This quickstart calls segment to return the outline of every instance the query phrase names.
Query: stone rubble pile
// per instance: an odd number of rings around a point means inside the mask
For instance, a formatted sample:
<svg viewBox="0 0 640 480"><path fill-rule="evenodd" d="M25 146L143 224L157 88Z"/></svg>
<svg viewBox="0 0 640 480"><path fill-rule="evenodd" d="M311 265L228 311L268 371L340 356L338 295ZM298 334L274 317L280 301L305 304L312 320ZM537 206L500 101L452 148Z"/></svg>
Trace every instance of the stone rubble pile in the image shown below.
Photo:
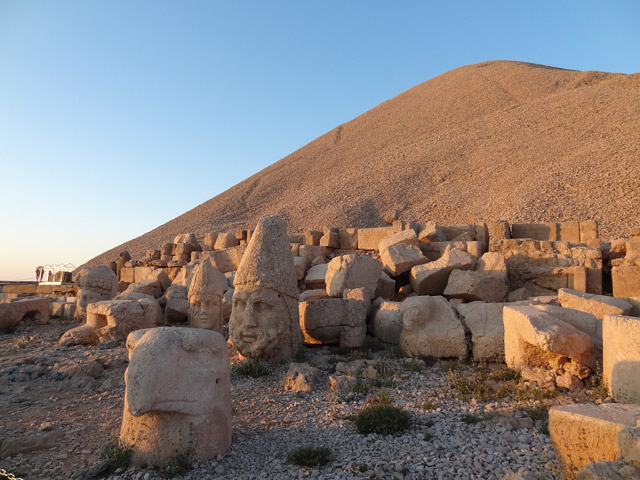
<svg viewBox="0 0 640 480"><path fill-rule="evenodd" d="M579 392L593 375L602 375L616 403L589 410L579 405L552 410L550 429L560 460L574 472L592 462L620 460L636 465L634 456L612 446L632 444L637 432L624 430L617 425L634 426L640 412L625 404L640 404L640 382L635 374L640 358L640 235L604 244L599 238L595 221L534 224L450 225L396 221L384 228L328 228L287 235L285 222L277 216L264 216L254 230L208 233L200 243L193 233L184 233L138 260L130 260L124 251L112 265L88 268L78 273L75 318L84 324L65 333L59 343L67 345L129 339L132 359L137 338L146 338L151 351L160 351L151 344L166 342L157 326L188 321L190 327L223 333L227 321L229 341L243 356L275 362L292 361L302 344L361 348L369 335L384 344L396 345L409 357L503 362L522 372L522 377L541 386L556 386ZM50 307L47 300L10 299L0 305L0 325L14 325L38 311L39 321L47 321L50 312L67 315L67 305ZM318 371L292 362L285 388L309 392L316 388ZM590 421L605 433L584 436L583 452L573 452L571 439ZM337 375L329 380L335 389L352 388L349 375ZM175 422L157 419L144 425L157 425L158 432L148 434L149 442L161 442L154 436ZM196 401L197 391L187 388L174 400L188 404ZM606 437L615 453L599 454L591 447ZM189 436L181 435L182 444L169 434L172 450L187 451ZM123 426L138 416L127 404ZM193 418L180 420L188 430L196 428ZM375 376L375 369L364 362L361 369ZM150 407L139 415L168 410ZM141 453L140 459L153 464L155 458ZM145 354L148 363L163 361ZM126 392L139 387L129 381ZM229 447L223 441L216 454ZM202 451L201 459L214 454Z"/></svg>

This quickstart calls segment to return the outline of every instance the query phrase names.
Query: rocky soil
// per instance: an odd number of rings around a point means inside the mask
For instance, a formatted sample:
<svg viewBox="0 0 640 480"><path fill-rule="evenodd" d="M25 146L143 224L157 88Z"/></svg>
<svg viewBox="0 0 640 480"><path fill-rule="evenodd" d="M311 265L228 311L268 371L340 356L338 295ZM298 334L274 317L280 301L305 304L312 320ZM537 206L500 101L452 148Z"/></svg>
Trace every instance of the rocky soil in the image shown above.
<svg viewBox="0 0 640 480"><path fill-rule="evenodd" d="M534 478L559 478L560 473L540 412L543 405L589 400L589 394L548 393L529 385L488 380L480 374L491 370L492 366L464 365L456 361L424 361L401 358L395 348L381 349L373 342L368 350L353 352L328 347L307 349L303 361L317 366L322 372L319 389L310 393L286 391L281 381L288 365L270 366L268 375L254 378L232 372L233 439L231 449L206 463L189 465L183 471L180 464L169 464L173 472L131 467L115 470L108 479L144 480L169 477L189 479L327 478L454 479L502 479L509 471L527 473ZM0 467L26 479L49 479L92 478L91 469L100 463L100 450L119 429L122 411L127 353L123 342L91 346L59 347L56 342L63 332L77 324L54 319L47 325L22 324L13 334L0 334L0 436L3 452ZM392 435L358 434L350 418L366 405L388 398L411 414L411 426L407 431ZM294 449L305 446L331 448L332 459L322 468L306 468L288 464L288 456ZM347 369L356 372L366 358L370 380L358 373L358 386L349 390L331 391L328 378L335 373L337 362L345 362ZM486 398L475 394L465 395L456 381L479 378L496 389L509 386L505 397ZM241 361L232 350L231 360L236 369ZM452 368L457 372L455 378L446 373Z"/></svg>
<svg viewBox="0 0 640 480"><path fill-rule="evenodd" d="M252 228L263 214L277 214L287 219L291 231L325 226L340 227L370 227L384 225L384 219L392 216L424 223L430 220L447 225L504 219L511 222L546 222L572 220L598 220L603 240L621 237L640 222L636 193L640 190L640 74L619 74L572 71L513 61L493 61L461 67L426 81L329 132L226 191L161 226L91 260L88 265L109 263L125 248L136 258L185 232L203 233L241 227Z"/></svg>

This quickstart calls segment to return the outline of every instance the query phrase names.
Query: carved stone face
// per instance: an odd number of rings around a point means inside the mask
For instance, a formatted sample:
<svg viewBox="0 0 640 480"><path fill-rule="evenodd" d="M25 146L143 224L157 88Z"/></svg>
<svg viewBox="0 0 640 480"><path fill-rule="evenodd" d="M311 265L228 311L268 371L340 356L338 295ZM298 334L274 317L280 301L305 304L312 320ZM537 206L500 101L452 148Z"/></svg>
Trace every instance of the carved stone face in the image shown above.
<svg viewBox="0 0 640 480"><path fill-rule="evenodd" d="M222 297L212 294L201 293L199 292L189 297L189 324L191 327L222 332L223 315L222 314Z"/></svg>
<svg viewBox="0 0 640 480"><path fill-rule="evenodd" d="M231 341L244 356L265 358L276 357L282 348L289 348L290 340L290 317L289 310L283 295L273 290L256 286L237 289L234 294L232 312L229 324Z"/></svg>
<svg viewBox="0 0 640 480"><path fill-rule="evenodd" d="M130 359L130 364L125 374L126 389L128 408L133 416L139 416L149 412L172 412L196 416L209 414L218 408L225 408L228 402L229 378L228 357L225 340L220 336L209 338L212 332L202 332L197 330L173 328L155 328L147 330L140 330L129 336L127 342Z"/></svg>

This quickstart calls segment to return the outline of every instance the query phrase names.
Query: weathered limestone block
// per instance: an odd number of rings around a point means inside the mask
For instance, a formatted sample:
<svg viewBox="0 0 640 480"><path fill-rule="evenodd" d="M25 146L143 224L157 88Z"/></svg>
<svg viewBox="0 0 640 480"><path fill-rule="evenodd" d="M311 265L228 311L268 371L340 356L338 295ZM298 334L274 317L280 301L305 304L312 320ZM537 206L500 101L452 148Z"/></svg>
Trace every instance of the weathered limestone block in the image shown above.
<svg viewBox="0 0 640 480"><path fill-rule="evenodd" d="M611 272L612 276L613 296L618 298L633 297L640 296L640 266L619 266L617 267L613 267Z"/></svg>
<svg viewBox="0 0 640 480"><path fill-rule="evenodd" d="M311 290L306 290L300 294L299 298L299 302L303 302L311 300L323 299L330 298L327 294L326 289L309 289Z"/></svg>
<svg viewBox="0 0 640 480"><path fill-rule="evenodd" d="M444 295L449 298L457 298L469 301L501 302L505 299L508 289L506 282L501 278L488 272L481 272L470 270L453 270L450 275L447 285L444 291Z"/></svg>
<svg viewBox="0 0 640 480"><path fill-rule="evenodd" d="M611 396L618 402L640 404L640 377L638 373L640 369L640 318L617 315L605 315L603 322L603 374Z"/></svg>
<svg viewBox="0 0 640 480"><path fill-rule="evenodd" d="M225 273L237 270L242 260L244 254L247 249L247 244L242 244L222 250L218 250L209 252L204 252L201 256L201 261L207 258L209 258L213 266L222 273Z"/></svg>
<svg viewBox="0 0 640 480"><path fill-rule="evenodd" d="M233 247L238 246L239 242L234 233L230 232L224 232L217 235L216 241L214 245L214 250L224 250Z"/></svg>
<svg viewBox="0 0 640 480"><path fill-rule="evenodd" d="M636 420L640 415L640 406L608 403L599 405L591 404L580 404L552 407L549 411L549 430L553 446L557 457L567 470L575 473L590 462L616 460L620 453L617 442L618 433L626 427L636 427Z"/></svg>
<svg viewBox="0 0 640 480"><path fill-rule="evenodd" d="M598 356L598 349L591 336L558 317L558 312L550 312L551 306L505 306L503 310L503 320L505 332L505 358L507 365L513 368L519 368L523 366L532 366L547 367L557 356L566 356L594 370Z"/></svg>
<svg viewBox="0 0 640 480"><path fill-rule="evenodd" d="M167 289L166 295L165 318L165 322L168 324L182 322L186 322L188 319L189 303L187 297L187 287L182 285L173 285Z"/></svg>
<svg viewBox="0 0 640 480"><path fill-rule="evenodd" d="M476 240L476 226L472 224L467 225L454 225L440 226L441 231L444 233L448 241L457 241L468 242Z"/></svg>
<svg viewBox="0 0 640 480"><path fill-rule="evenodd" d="M586 243L590 241L595 240L599 238L598 227L598 223L595 221L583 221L579 223L579 239L580 243Z"/></svg>
<svg viewBox="0 0 640 480"><path fill-rule="evenodd" d="M358 229L358 249L365 250L377 250L380 241L389 236L393 235L394 231L393 227L378 227L376 228L364 228Z"/></svg>
<svg viewBox="0 0 640 480"><path fill-rule="evenodd" d="M390 236L382 240L379 245L380 257L386 272L393 276L397 276L409 270L414 266L426 263L430 260L424 256L418 245L418 238L413 230L406 230Z"/></svg>
<svg viewBox="0 0 640 480"><path fill-rule="evenodd" d="M329 251L330 250L326 247L314 245L302 244L304 245L300 245L298 255L306 258L310 263L319 258L323 259L323 262L318 263L323 263Z"/></svg>
<svg viewBox="0 0 640 480"><path fill-rule="evenodd" d="M410 282L415 292L419 295L442 295L447 285L450 273L455 269L464 270L472 270L475 266L474 260L464 251L453 248L448 248L440 259L421 265L415 266L411 269Z"/></svg>
<svg viewBox="0 0 640 480"><path fill-rule="evenodd" d="M319 264L311 267L307 272L304 280L306 285L307 289L317 289L326 288L326 278L328 270L329 264Z"/></svg>
<svg viewBox="0 0 640 480"><path fill-rule="evenodd" d="M134 283L135 281L135 267L129 267L123 266L120 271L120 280L129 283Z"/></svg>
<svg viewBox="0 0 640 480"><path fill-rule="evenodd" d="M339 248L339 243L338 230L335 228L323 228L323 235L319 242L319 246L331 248Z"/></svg>
<svg viewBox="0 0 640 480"><path fill-rule="evenodd" d="M511 238L511 231L510 226L508 222L504 220L500 220L495 222L491 225L490 234L490 239L496 240L509 239Z"/></svg>
<svg viewBox="0 0 640 480"><path fill-rule="evenodd" d="M194 244L190 243L178 243L175 245L174 256L186 256L190 258L192 253L196 250L196 246Z"/></svg>
<svg viewBox="0 0 640 480"><path fill-rule="evenodd" d="M310 344L338 344L342 347L351 348L357 348L363 346L366 336L366 322L367 314L365 302L358 300L338 298L331 298L301 302L299 306L300 325L305 343Z"/></svg>
<svg viewBox="0 0 640 480"><path fill-rule="evenodd" d="M77 306L75 314L76 321L84 322L86 319L86 309L88 304L103 300L108 300L114 297L117 293L117 276L108 266L99 266L86 268L79 272L76 277L77 295Z"/></svg>
<svg viewBox="0 0 640 480"><path fill-rule="evenodd" d="M633 305L622 299L613 298L608 296L591 294L568 289L560 289L558 292L558 299L562 307L574 309L593 314L597 318L601 320L608 314L627 315L631 313Z"/></svg>
<svg viewBox="0 0 640 480"><path fill-rule="evenodd" d="M378 278L374 298L381 298L389 300L393 297L395 293L395 289L396 281L388 276L383 270Z"/></svg>
<svg viewBox="0 0 640 480"><path fill-rule="evenodd" d="M362 302L365 304L366 312L366 316L367 320L370 317L372 300L367 293L366 289L363 287L358 287L360 288L348 289L343 292L343 299L357 300Z"/></svg>
<svg viewBox="0 0 640 480"><path fill-rule="evenodd" d="M210 232L212 233L207 233L205 234L203 244L205 248L202 249L205 250L209 251L213 250L218 236L220 232Z"/></svg>
<svg viewBox="0 0 640 480"><path fill-rule="evenodd" d="M9 302L0 302L0 329L13 329L21 322L26 319L31 319L38 324L44 324L48 323L49 317L49 302L47 298L37 297L29 297L16 299Z"/></svg>
<svg viewBox="0 0 640 480"><path fill-rule="evenodd" d="M473 349L473 360L477 362L503 362L505 358L503 314L503 307L508 303L495 303L474 302L462 304L456 307L457 310L465 327L471 332Z"/></svg>
<svg viewBox="0 0 640 480"><path fill-rule="evenodd" d="M323 232L314 230L305 230L305 244L310 245L316 246L320 246L320 240L323 236Z"/></svg>
<svg viewBox="0 0 640 480"><path fill-rule="evenodd" d="M295 391L296 392L311 392L316 390L321 377L321 373L319 369L308 364L304 363L291 363L287 372L282 381L285 390Z"/></svg>
<svg viewBox="0 0 640 480"><path fill-rule="evenodd" d="M418 237L419 242L443 242L447 241L447 237L436 223L437 222L429 221L425 225L419 232Z"/></svg>
<svg viewBox="0 0 640 480"><path fill-rule="evenodd" d="M197 244L197 239L195 233L181 233L183 234L179 234L174 238L173 243L177 244L180 243L184 243Z"/></svg>
<svg viewBox="0 0 640 480"><path fill-rule="evenodd" d="M161 310L157 301L143 299L139 300L113 300L97 302L89 305L87 309L87 325L94 327L100 342L126 339L127 335L133 331L141 329L154 327L161 316Z"/></svg>
<svg viewBox="0 0 640 480"><path fill-rule="evenodd" d="M370 298L373 298L382 268L382 264L377 260L371 257L360 255L349 254L334 258L327 265L325 280L327 294L332 297L342 297L344 290L349 289L364 287Z"/></svg>
<svg viewBox="0 0 640 480"><path fill-rule="evenodd" d="M554 291L542 288L534 284L526 284L525 286L508 293L507 298L508 302L516 302L523 301L528 299L541 297L556 296Z"/></svg>
<svg viewBox="0 0 640 480"><path fill-rule="evenodd" d="M620 459L625 462L640 466L640 427L628 427L620 431L617 437L617 441L620 452Z"/></svg>
<svg viewBox="0 0 640 480"><path fill-rule="evenodd" d="M306 271L309 265L309 262L307 258L302 256L294 256L293 258L294 268L296 272L296 279L299 281L305 278Z"/></svg>
<svg viewBox="0 0 640 480"><path fill-rule="evenodd" d="M640 468L618 460L613 462L608 462L602 461L591 463L583 467L576 475L576 480L635 480L640 479Z"/></svg>
<svg viewBox="0 0 640 480"><path fill-rule="evenodd" d="M536 224L530 223L532 224L511 224L511 239L526 239L546 241L553 241L557 240L557 223L548 223Z"/></svg>
<svg viewBox="0 0 640 480"><path fill-rule="evenodd" d="M467 251L467 246L469 242L457 241L458 242L450 241L444 242L433 242L419 243L419 246L424 255L432 261L440 259L448 248L455 248L460 250Z"/></svg>
<svg viewBox="0 0 640 480"><path fill-rule="evenodd" d="M231 419L230 374L228 351L225 339L217 332L199 329L161 327L132 333L127 339L127 347L129 351L129 366L125 374L126 386L123 419L120 434L121 441L132 448L131 462L135 465L165 466L166 462L180 455L193 455L195 461L205 462L228 449L231 443Z"/></svg>
<svg viewBox="0 0 640 480"><path fill-rule="evenodd" d="M381 300L379 297L372 305L372 311L371 328L374 337L385 343L392 344L398 344L399 342L402 329L401 312L400 313L401 302L396 302Z"/></svg>
<svg viewBox="0 0 640 480"><path fill-rule="evenodd" d="M273 361L281 361L293 358L301 346L302 340L298 312L298 291L295 271L286 229L286 222L280 217L267 215L260 219L248 245L246 253L236 273L232 312L229 324L230 340L243 356Z"/></svg>
<svg viewBox="0 0 640 480"><path fill-rule="evenodd" d="M476 271L490 273L501 278L506 282L508 278L508 274L507 265L504 257L501 253L493 252L485 252L478 260L476 264Z"/></svg>
<svg viewBox="0 0 640 480"><path fill-rule="evenodd" d="M339 228L338 231L339 248L342 249L353 250L358 249L358 238L357 229L353 228Z"/></svg>
<svg viewBox="0 0 640 480"><path fill-rule="evenodd" d="M122 293L126 294L135 293L139 293L150 296L156 298L160 298L163 292L162 287L159 281L154 279L148 279L129 284L128 288Z"/></svg>
<svg viewBox="0 0 640 480"><path fill-rule="evenodd" d="M440 358L448 358L452 357L463 358L467 357L467 345L463 325L457 317L454 309L444 297L436 296L416 296L408 299L401 304L401 315L402 329L399 344L404 354L408 356L426 356Z"/></svg>

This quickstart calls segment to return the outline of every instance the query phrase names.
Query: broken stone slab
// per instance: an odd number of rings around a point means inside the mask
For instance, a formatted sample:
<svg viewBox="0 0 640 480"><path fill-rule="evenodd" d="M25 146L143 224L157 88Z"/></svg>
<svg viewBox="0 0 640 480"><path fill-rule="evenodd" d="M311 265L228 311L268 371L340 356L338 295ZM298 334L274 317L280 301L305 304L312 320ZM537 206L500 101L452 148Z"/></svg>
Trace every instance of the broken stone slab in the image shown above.
<svg viewBox="0 0 640 480"><path fill-rule="evenodd" d="M507 298L508 302L517 302L540 297L550 297L552 296L557 298L556 293L554 291L540 287L534 284L528 284L523 287L519 288L508 293Z"/></svg>
<svg viewBox="0 0 640 480"><path fill-rule="evenodd" d="M302 302L312 300L323 299L330 298L327 294L326 289L309 289L311 290L306 290L300 294L299 298L299 302Z"/></svg>
<svg viewBox="0 0 640 480"><path fill-rule="evenodd" d="M247 248L247 244L243 244L221 250L206 252L202 252L201 261L207 258L209 258L213 266L222 273L225 273L237 270L244 254Z"/></svg>
<svg viewBox="0 0 640 480"><path fill-rule="evenodd" d="M165 318L165 322L168 324L182 322L186 322L188 318L189 303L187 297L188 287L181 285L173 285L167 289L166 295Z"/></svg>
<svg viewBox="0 0 640 480"><path fill-rule="evenodd" d="M300 392L311 392L317 389L321 377L321 373L319 369L308 364L304 363L291 363L287 372L282 381L285 390Z"/></svg>
<svg viewBox="0 0 640 480"><path fill-rule="evenodd" d="M409 298L400 305L402 328L399 344L404 354L411 357L422 356L441 358L450 358L455 357L461 359L467 357L467 345L464 328L457 316L454 309L444 297L438 296L418 296Z"/></svg>
<svg viewBox="0 0 640 480"><path fill-rule="evenodd" d="M357 348L363 346L366 336L366 320L367 316L366 305L363 301L351 299L329 298L323 299L306 301L299 304L300 325L305 343L310 344L338 344L342 347L351 348Z"/></svg>
<svg viewBox="0 0 640 480"><path fill-rule="evenodd" d="M372 304L372 312L371 327L373 336L384 343L393 344L398 344L399 342L402 329L401 315L400 310L401 306L401 302L388 301L378 297Z"/></svg>
<svg viewBox="0 0 640 480"><path fill-rule="evenodd" d="M383 270L378 278L374 298L381 298L389 300L393 298L395 291L396 281L390 277L389 277Z"/></svg>
<svg viewBox="0 0 640 480"><path fill-rule="evenodd" d="M585 293L568 289L560 289L558 292L558 299L562 307L574 309L593 314L597 318L602 320L606 314L629 315L633 309L632 305L623 299L613 298L608 296Z"/></svg>
<svg viewBox="0 0 640 480"><path fill-rule="evenodd" d="M338 233L339 249L353 250L358 249L358 240L357 229L353 228L339 228Z"/></svg>
<svg viewBox="0 0 640 480"><path fill-rule="evenodd" d="M602 461L591 463L585 466L577 473L576 480L635 480L640 479L640 468L623 462L618 460L619 461L609 462Z"/></svg>
<svg viewBox="0 0 640 480"><path fill-rule="evenodd" d="M329 249L326 247L314 245L302 244L304 245L300 245L298 255L304 257L308 260L309 264L319 257L323 259L327 256Z"/></svg>
<svg viewBox="0 0 640 480"><path fill-rule="evenodd" d="M8 330L13 329L24 320L29 319L33 320L36 324L44 324L48 323L49 317L49 302L47 298L41 297L29 297L25 298L12 299L10 302L0 302L0 329Z"/></svg>
<svg viewBox="0 0 640 480"><path fill-rule="evenodd" d="M456 307L462 321L465 326L471 333L471 337L473 348L473 360L477 362L485 361L490 362L498 361L503 362L505 358L504 339L503 310L504 305L512 305L514 304L500 303L471 302L460 305Z"/></svg>
<svg viewBox="0 0 640 480"><path fill-rule="evenodd" d="M640 428L636 426L637 427L628 427L620 431L617 437L617 441L620 452L620 459L625 462L640 466Z"/></svg>
<svg viewBox="0 0 640 480"><path fill-rule="evenodd" d="M640 404L640 378L638 374L640 367L640 318L618 315L605 315L603 322L603 374L611 396L618 402Z"/></svg>
<svg viewBox="0 0 640 480"><path fill-rule="evenodd" d="M419 232L418 237L419 242L443 242L447 241L447 237L436 223L437 222L429 221L424 226Z"/></svg>
<svg viewBox="0 0 640 480"><path fill-rule="evenodd" d="M488 272L481 272L470 270L453 270L450 275L447 285L444 291L444 295L449 298L454 298L463 299L469 301L482 301L494 303L501 302L505 299L508 289L506 282L500 277Z"/></svg>
<svg viewBox="0 0 640 480"><path fill-rule="evenodd" d="M637 420L640 415L640 406L609 403L607 404L580 404L552 407L549 411L549 430L552 443L558 459L567 470L574 473L590 463L600 461L615 461L620 454L617 439L619 432L628 427L635 427Z"/></svg>
<svg viewBox="0 0 640 480"><path fill-rule="evenodd" d="M633 297L640 296L640 266L618 266L611 269L612 278L613 296L617 298Z"/></svg>
<svg viewBox="0 0 640 480"><path fill-rule="evenodd" d="M441 225L440 228L446 237L448 241L476 241L476 226L473 224L461 224L459 225Z"/></svg>
<svg viewBox="0 0 640 480"><path fill-rule="evenodd" d="M505 334L505 359L508 366L512 368L519 368L523 366L530 366L547 367L552 360L559 356L566 356L595 370L598 350L591 337L587 334L547 311L548 306L504 306L503 311L503 319Z"/></svg>
<svg viewBox="0 0 640 480"><path fill-rule="evenodd" d="M294 268L296 272L296 279L299 281L304 279L307 269L310 263L306 257L300 256L294 256L293 258Z"/></svg>
<svg viewBox="0 0 640 480"><path fill-rule="evenodd" d="M216 239L214 246L214 250L224 250L239 245L239 242L234 233L230 232L222 232L224 233L219 233Z"/></svg>
<svg viewBox="0 0 640 480"><path fill-rule="evenodd" d="M461 250L454 248L447 248L442 257L437 260L424 264L415 266L411 269L410 282L415 292L419 295L442 295L447 285L450 273L454 270L473 270L476 264L469 254Z"/></svg>
<svg viewBox="0 0 640 480"><path fill-rule="evenodd" d="M343 297L344 290L363 287L368 294L369 298L373 298L382 268L382 264L374 258L367 256L350 254L337 257L331 260L327 265L325 281L328 296L334 297ZM308 283L306 279L304 283Z"/></svg>
<svg viewBox="0 0 640 480"><path fill-rule="evenodd" d="M319 245L323 247L334 248L339 248L339 243L338 230L335 228L325 228L323 231L323 235L319 241Z"/></svg>
<svg viewBox="0 0 640 480"><path fill-rule="evenodd" d="M2 443L0 447L0 458L12 457L17 455L30 453L47 449L52 448L59 444L65 432L61 430L54 430L46 432L39 432L22 436Z"/></svg>
<svg viewBox="0 0 640 480"><path fill-rule="evenodd" d="M493 252L485 252L478 260L476 266L476 271L490 273L501 278L506 282L508 276L507 265L504 257L501 253Z"/></svg>
<svg viewBox="0 0 640 480"><path fill-rule="evenodd" d="M142 294L156 298L160 298L162 295L162 287L159 281L154 279L148 279L130 284L127 288L122 294L138 293Z"/></svg>
<svg viewBox="0 0 640 480"><path fill-rule="evenodd" d="M319 264L313 266L308 270L304 280L307 289L326 289L326 277L329 264Z"/></svg>
<svg viewBox="0 0 640 480"><path fill-rule="evenodd" d="M358 249L365 250L377 250L380 241L387 237L392 235L395 233L393 227L378 227L376 228L364 228L358 229Z"/></svg>
<svg viewBox="0 0 640 480"><path fill-rule="evenodd" d="M384 266L384 270L392 276L397 276L408 271L414 266L423 264L429 262L429 259L423 255L419 247L416 245L404 243L399 243L380 249L380 257ZM414 235L413 230L408 230Z"/></svg>

